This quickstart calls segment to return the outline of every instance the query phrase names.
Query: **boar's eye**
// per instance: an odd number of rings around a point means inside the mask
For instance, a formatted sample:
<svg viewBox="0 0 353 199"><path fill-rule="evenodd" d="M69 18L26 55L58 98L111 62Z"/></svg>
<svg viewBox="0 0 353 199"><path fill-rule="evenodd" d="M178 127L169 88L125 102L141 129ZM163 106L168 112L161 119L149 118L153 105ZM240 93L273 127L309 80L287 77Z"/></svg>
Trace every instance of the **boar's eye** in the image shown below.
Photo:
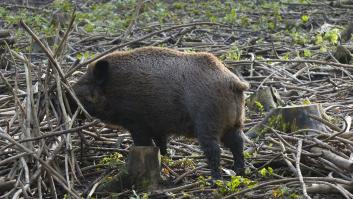
<svg viewBox="0 0 353 199"><path fill-rule="evenodd" d="M100 96L100 95L97 91L96 89L93 89L87 94L86 99L87 101L93 104L96 104Z"/></svg>
<svg viewBox="0 0 353 199"><path fill-rule="evenodd" d="M103 85L106 81L107 83L109 72L108 73L109 68L109 62L105 60L98 60L95 65L92 72L93 72L93 74L95 81L98 85Z"/></svg>
<svg viewBox="0 0 353 199"><path fill-rule="evenodd" d="M86 97L85 97L87 101L87 102L94 103L95 99L95 96L93 92L88 92L90 93L87 93Z"/></svg>

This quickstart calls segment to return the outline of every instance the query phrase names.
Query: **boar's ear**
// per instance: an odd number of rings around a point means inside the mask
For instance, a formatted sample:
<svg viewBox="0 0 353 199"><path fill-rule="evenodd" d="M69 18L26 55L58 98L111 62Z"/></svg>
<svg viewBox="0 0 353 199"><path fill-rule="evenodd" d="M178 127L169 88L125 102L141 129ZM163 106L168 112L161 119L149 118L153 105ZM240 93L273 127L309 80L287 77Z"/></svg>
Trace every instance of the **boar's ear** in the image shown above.
<svg viewBox="0 0 353 199"><path fill-rule="evenodd" d="M105 60L98 60L92 70L94 78L97 84L102 85L108 80L109 70L109 62Z"/></svg>

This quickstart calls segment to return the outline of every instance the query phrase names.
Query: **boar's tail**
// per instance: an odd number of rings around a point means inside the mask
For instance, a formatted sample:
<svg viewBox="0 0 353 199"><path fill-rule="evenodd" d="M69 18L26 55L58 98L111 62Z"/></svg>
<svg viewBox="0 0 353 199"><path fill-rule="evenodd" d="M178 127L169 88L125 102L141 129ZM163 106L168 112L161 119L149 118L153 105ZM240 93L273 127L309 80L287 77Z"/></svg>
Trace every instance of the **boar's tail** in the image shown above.
<svg viewBox="0 0 353 199"><path fill-rule="evenodd" d="M234 91L244 91L249 89L250 87L249 83L241 80L238 77L237 80L233 82L233 83L232 87Z"/></svg>

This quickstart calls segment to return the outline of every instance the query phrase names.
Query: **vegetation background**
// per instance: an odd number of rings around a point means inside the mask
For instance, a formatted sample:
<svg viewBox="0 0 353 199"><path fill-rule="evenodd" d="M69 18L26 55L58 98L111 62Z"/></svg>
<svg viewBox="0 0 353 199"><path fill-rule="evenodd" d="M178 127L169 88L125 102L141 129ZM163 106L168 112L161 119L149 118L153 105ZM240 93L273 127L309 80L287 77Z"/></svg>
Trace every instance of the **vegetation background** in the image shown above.
<svg viewBox="0 0 353 199"><path fill-rule="evenodd" d="M353 151L353 133L350 127L353 107L353 67L352 62L353 2L348 0L283 0L279 1L263 0L183 0L177 1L159 0L0 0L0 198L143 198L312 198L353 198ZM224 148L222 152L222 164L225 181L218 181L214 187L208 182L209 172L205 165L205 160L195 140L174 136L169 143L169 156L162 159L162 177L165 183L158 190L152 191L128 189L113 193L100 192L95 189L105 176L111 176L121 169L126 160L128 150L132 143L128 133L122 128L112 130L97 121L88 120L79 122L65 108L65 98L62 94L85 70L86 64L99 57L115 50L127 50L144 46L170 47L189 52L207 51L216 55L234 72L240 75L252 85L248 93L245 133L261 123L271 109L286 106L307 106L320 103L322 108L321 121L328 131L292 129L278 117L269 121L269 128L252 138L255 145L247 145L245 154L247 166L246 176L234 176L231 170L232 160L229 150ZM258 93L272 88L264 97ZM271 107L266 106L270 98Z"/></svg>

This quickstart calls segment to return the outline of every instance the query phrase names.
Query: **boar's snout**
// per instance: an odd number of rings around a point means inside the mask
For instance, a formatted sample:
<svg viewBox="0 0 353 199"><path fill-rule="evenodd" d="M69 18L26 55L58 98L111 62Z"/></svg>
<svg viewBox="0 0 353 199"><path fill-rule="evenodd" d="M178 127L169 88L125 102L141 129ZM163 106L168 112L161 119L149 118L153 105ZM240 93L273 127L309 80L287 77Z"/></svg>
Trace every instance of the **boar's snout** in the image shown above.
<svg viewBox="0 0 353 199"><path fill-rule="evenodd" d="M106 109L106 100L105 96L103 92L103 84L107 81L105 81L107 77L100 75L102 72L101 70L106 70L105 66L101 66L99 70L93 71L88 72L77 81L72 87L74 92L81 103L88 113L92 116L96 116L108 109ZM76 110L77 106L76 102L72 98L70 105L71 110Z"/></svg>

